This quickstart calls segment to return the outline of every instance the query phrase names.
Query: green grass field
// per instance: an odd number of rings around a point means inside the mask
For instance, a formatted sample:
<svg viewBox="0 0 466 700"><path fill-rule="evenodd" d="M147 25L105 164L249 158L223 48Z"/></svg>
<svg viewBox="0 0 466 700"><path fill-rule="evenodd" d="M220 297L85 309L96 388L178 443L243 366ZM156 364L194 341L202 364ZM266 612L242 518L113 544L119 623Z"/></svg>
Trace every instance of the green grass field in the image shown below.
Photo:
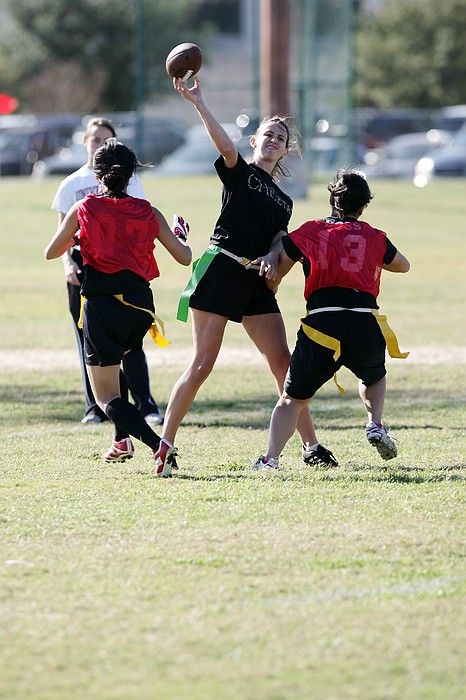
<svg viewBox="0 0 466 700"><path fill-rule="evenodd" d="M447 700L464 698L466 641L464 324L466 199L462 180L437 183L420 191L405 183L377 182L366 219L384 229L413 263L409 275L384 275L380 304L399 336L401 349L412 349L414 360L390 362L386 419L399 443L399 458L384 463L364 439L364 416L353 377L340 373L347 392L342 399L329 383L312 405L321 440L333 450L342 465L334 470L304 468L296 436L287 446L279 473L253 474L249 465L266 446L268 421L275 399L272 382L264 367L252 360L239 365L234 358L251 345L241 327L231 323L226 339L231 361L216 368L179 432L180 470L172 480L153 479L148 449L139 445L134 459L123 465L107 465L100 459L111 438L110 426L82 427L82 391L77 366L62 359L74 356L74 341L67 310L61 263L42 261L42 250L55 228L55 215L48 208L59 180L40 182L2 178L0 184L2 270L0 317L0 433L3 445L0 458L0 697L46 699L209 699ZM146 195L170 217L177 210L191 222L194 254L202 252L219 206L220 192L215 178L163 180L145 176ZM163 407L181 370L178 352L190 347L190 327L174 320L177 297L188 275L160 252L161 278L153 284L158 309L172 343L162 365L148 343L153 390ZM296 269L284 283L279 295L291 344L303 306L301 274ZM292 224L327 213L325 185L313 185L310 200L296 203Z"/></svg>

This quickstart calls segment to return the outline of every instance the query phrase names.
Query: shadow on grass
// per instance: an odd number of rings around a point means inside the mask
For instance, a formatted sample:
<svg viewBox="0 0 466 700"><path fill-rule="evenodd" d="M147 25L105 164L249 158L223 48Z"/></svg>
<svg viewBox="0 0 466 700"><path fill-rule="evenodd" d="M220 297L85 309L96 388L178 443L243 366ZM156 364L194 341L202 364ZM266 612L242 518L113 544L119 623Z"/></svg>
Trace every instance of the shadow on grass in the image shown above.
<svg viewBox="0 0 466 700"><path fill-rule="evenodd" d="M326 483L371 482L378 483L382 482L407 485L412 484L435 483L449 481L466 481L466 465L459 464L447 466L432 470L419 467L410 467L401 465L393 466L382 465L374 466L369 465L344 468L316 468L307 470L299 469L295 471L284 470L261 472L259 477L270 478L283 482L302 482L307 477L314 482ZM173 478L181 480L206 482L223 481L238 481L258 478L258 474L246 466L241 472L209 474L181 473L173 472Z"/></svg>
<svg viewBox="0 0 466 700"><path fill-rule="evenodd" d="M449 481L462 481L466 480L466 465L462 464L456 464L444 466L435 469L422 467L414 467L395 464L393 465L380 465L376 467L370 466L352 466L339 474L337 478L351 479L353 481L365 481L384 482L404 484L416 484Z"/></svg>
<svg viewBox="0 0 466 700"><path fill-rule="evenodd" d="M4 404L8 406L8 412L1 410L0 424L10 425L12 417L18 422L24 421L28 423L75 423L81 419L84 409L84 397L79 389L50 388L49 384L38 383L29 386L26 382L0 386L0 405ZM272 393L259 393L240 399L202 397L196 400L183 422L183 426L198 428L218 427L245 428L261 430L268 428L271 413L276 401L276 396ZM345 398L324 395L315 399L311 404L312 413L318 423L328 430L346 431L361 430L365 420L365 415L357 395L352 394ZM417 430L426 429L440 431L446 427L442 424L388 421L392 430ZM446 399L446 395L432 395L431 400L432 409L444 406ZM409 407L402 409L405 416L408 410L414 415L418 409L417 399L413 396ZM406 393L399 391L391 391L390 396L396 407L396 397L406 399ZM426 397L420 393L419 401L424 409ZM448 430L461 431L462 427L448 426ZM161 404L162 411L165 407Z"/></svg>

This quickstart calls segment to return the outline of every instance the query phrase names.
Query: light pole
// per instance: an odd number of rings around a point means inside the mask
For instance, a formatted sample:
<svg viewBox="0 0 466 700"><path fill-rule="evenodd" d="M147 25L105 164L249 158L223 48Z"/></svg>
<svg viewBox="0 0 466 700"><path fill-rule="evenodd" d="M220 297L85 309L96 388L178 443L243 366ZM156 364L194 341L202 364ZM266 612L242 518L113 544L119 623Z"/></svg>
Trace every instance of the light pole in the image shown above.
<svg viewBox="0 0 466 700"><path fill-rule="evenodd" d="M133 103L133 108L135 115L135 147L136 153L142 153L143 128L141 111L145 94L145 72L144 37L144 8L143 4L144 0L133 0L133 79L132 83Z"/></svg>

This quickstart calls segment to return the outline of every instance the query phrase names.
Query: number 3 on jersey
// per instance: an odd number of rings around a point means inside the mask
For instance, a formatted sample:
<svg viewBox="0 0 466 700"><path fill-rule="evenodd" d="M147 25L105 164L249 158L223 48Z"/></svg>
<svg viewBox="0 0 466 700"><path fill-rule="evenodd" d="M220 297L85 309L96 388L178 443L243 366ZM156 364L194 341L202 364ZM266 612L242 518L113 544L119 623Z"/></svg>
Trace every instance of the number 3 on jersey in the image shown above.
<svg viewBox="0 0 466 700"><path fill-rule="evenodd" d="M359 272L362 270L364 263L364 258L366 247L366 239L362 236L355 234L349 234L343 239L343 244L346 249L348 254L340 259L341 268L347 272Z"/></svg>
<svg viewBox="0 0 466 700"><path fill-rule="evenodd" d="M364 257L366 249L366 238L357 234L347 234L342 241L343 246L347 253L339 258L339 264L342 269L347 272L358 272L362 270L364 263ZM319 236L318 261L320 268L324 270L328 268L328 245L330 233L326 231L321 231Z"/></svg>

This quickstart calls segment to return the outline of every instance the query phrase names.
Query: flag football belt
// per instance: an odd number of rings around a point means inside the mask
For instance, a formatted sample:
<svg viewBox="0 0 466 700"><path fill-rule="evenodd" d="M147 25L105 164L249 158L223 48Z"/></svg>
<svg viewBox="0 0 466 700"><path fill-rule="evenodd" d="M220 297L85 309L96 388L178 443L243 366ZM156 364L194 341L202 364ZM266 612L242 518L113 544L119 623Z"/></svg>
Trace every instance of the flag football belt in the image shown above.
<svg viewBox="0 0 466 700"><path fill-rule="evenodd" d="M391 358L405 359L409 356L409 352L402 353L399 348L397 337L389 325L386 316L379 313L378 309L362 308L330 307L322 307L308 312L308 315L325 312L344 311L349 311L363 313L371 313L375 318L379 326L385 341L389 355ZM313 341L322 346L334 351L333 358L336 362L341 354L341 344L339 340L307 325L301 319L301 327L305 334ZM344 388L338 384L336 372L333 379L341 395L344 395Z"/></svg>
<svg viewBox="0 0 466 700"><path fill-rule="evenodd" d="M252 265L250 259L236 255L214 244L209 244L207 248L199 259L193 262L192 269L192 275L181 295L179 301L177 313L177 319L184 322L188 320L189 301L197 286L215 257L221 253L234 260L247 269L260 269L260 265Z"/></svg>
<svg viewBox="0 0 466 700"><path fill-rule="evenodd" d="M112 296L125 305L133 308L137 310L146 312L152 317L153 321L148 330L149 334L157 346L163 348L167 347L171 342L165 337L164 323L154 312L149 309L131 304L125 300L122 294ZM84 304L86 299L82 294L81 297L80 316L78 322L78 328L83 329ZM160 332L158 325L161 329Z"/></svg>

